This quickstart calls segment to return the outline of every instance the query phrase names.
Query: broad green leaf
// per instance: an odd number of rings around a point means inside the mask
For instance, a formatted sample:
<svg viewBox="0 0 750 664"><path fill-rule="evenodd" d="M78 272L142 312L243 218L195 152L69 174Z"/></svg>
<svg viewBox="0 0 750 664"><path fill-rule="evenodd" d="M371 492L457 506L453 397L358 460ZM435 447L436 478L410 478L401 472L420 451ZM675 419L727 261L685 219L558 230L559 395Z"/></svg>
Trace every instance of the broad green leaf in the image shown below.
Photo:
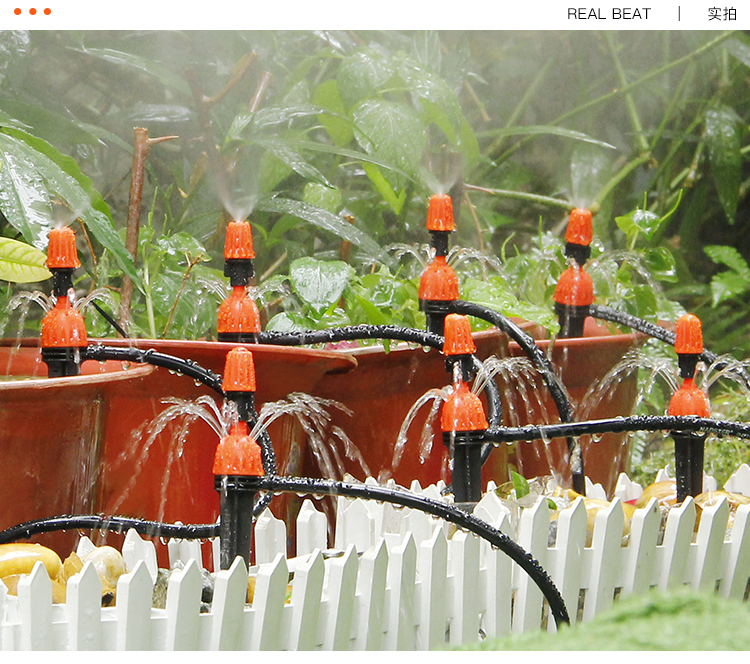
<svg viewBox="0 0 750 664"><path fill-rule="evenodd" d="M28 244L0 236L0 279L16 283L28 283L39 282L51 278L52 274L45 266L46 258L45 254Z"/></svg>
<svg viewBox="0 0 750 664"><path fill-rule="evenodd" d="M267 149L275 155L280 160L304 178L308 180L312 180L328 187L333 187L321 172L304 159L301 154L292 148L280 142L275 142L268 145Z"/></svg>
<svg viewBox="0 0 750 664"><path fill-rule="evenodd" d="M324 110L318 116L320 121L337 146L342 147L348 145L354 137L352 122L346 116L346 110L339 94L337 81L332 79L324 82L317 88L313 96L313 103Z"/></svg>
<svg viewBox="0 0 750 664"><path fill-rule="evenodd" d="M337 78L339 93L345 108L349 109L359 102L368 97L387 82L393 73L393 67L388 58L370 48L365 48L344 59L339 67Z"/></svg>
<svg viewBox="0 0 750 664"><path fill-rule="evenodd" d="M323 209L329 212L334 213L338 212L342 203L342 198L341 191L336 187L331 187L312 182L305 185L303 196L303 201L309 204Z"/></svg>
<svg viewBox="0 0 750 664"><path fill-rule="evenodd" d="M268 322L265 330L277 332L298 332L311 329L311 325L307 318L299 314L292 312L281 312L272 317Z"/></svg>
<svg viewBox="0 0 750 664"><path fill-rule="evenodd" d="M674 257L668 248L659 246L646 249L644 256L645 261L652 276L660 281L677 282L676 263Z"/></svg>
<svg viewBox="0 0 750 664"><path fill-rule="evenodd" d="M131 279L138 288L142 290L142 282L134 266L132 259L114 226L106 203L93 185L90 179L82 173L75 160L62 154L47 142L18 130L6 129L0 136L0 152L7 150L24 158L32 167L45 186L44 195L48 204L49 200L47 190L53 192L62 198L102 245L111 252L120 267ZM34 224L38 227L36 239L27 237L23 230L19 228L29 242L40 249L46 246L46 236L52 223L51 213L44 226L41 219L37 213ZM43 225L43 234L39 236L39 230ZM2 182L2 169L0 169L0 182ZM33 205L24 209L33 209Z"/></svg>
<svg viewBox="0 0 750 664"><path fill-rule="evenodd" d="M605 148L617 150L616 147L608 143L596 139L584 133L560 127L552 126L521 126L519 127L511 127L488 131L481 132L477 133L480 138L489 137L505 136L528 135L553 135L585 142Z"/></svg>
<svg viewBox="0 0 750 664"><path fill-rule="evenodd" d="M83 47L71 49L122 67L126 67L138 72L142 72L154 77L167 87L172 88L185 95L190 95L190 89L186 81L181 77L173 73L170 69L159 63L133 54L111 49L89 48Z"/></svg>
<svg viewBox="0 0 750 664"><path fill-rule="evenodd" d="M636 235L641 234L649 240L662 224L663 219L656 214L650 211L637 208L628 214L616 218L615 221L618 227L625 233L629 240L632 240Z"/></svg>
<svg viewBox="0 0 750 664"><path fill-rule="evenodd" d="M278 157L271 151L264 151L258 167L258 186L259 192L264 193L271 192L285 179L293 172L292 168Z"/></svg>
<svg viewBox="0 0 750 664"><path fill-rule="evenodd" d="M750 67L750 44L745 36L740 34L738 37L730 39L724 42L724 48L735 57L742 62L748 67Z"/></svg>
<svg viewBox="0 0 750 664"><path fill-rule="evenodd" d="M334 305L340 300L344 290L356 272L352 267L342 261L322 261L309 257L294 260L290 266L290 281L293 289L300 298L318 312L322 312Z"/></svg>
<svg viewBox="0 0 750 664"><path fill-rule="evenodd" d="M740 140L738 130L740 120L734 110L724 105L706 112L706 140L708 148L711 170L721 204L729 223L733 224L738 203L741 178L742 157L740 151Z"/></svg>
<svg viewBox="0 0 750 664"><path fill-rule="evenodd" d="M13 69L17 63L27 58L31 51L30 34L28 31L20 30L4 30L0 32L0 84Z"/></svg>
<svg viewBox="0 0 750 664"><path fill-rule="evenodd" d="M351 111L355 122L355 134L358 141L367 153L410 174L415 173L422 161L427 138L425 129L416 113L409 106L382 100L366 100ZM403 186L403 182L390 171L384 174L394 188Z"/></svg>
<svg viewBox="0 0 750 664"><path fill-rule="evenodd" d="M279 125L287 125L296 118L314 116L320 114L320 108L311 104L303 104L289 106L264 108L254 113L245 111L238 114L233 120L226 137L227 142L247 138L246 134L252 137L268 127L275 127Z"/></svg>
<svg viewBox="0 0 750 664"><path fill-rule="evenodd" d="M516 495L516 499L519 499L529 494L530 492L530 486L528 481L521 475L515 471L511 471L511 477L513 485Z"/></svg>
<svg viewBox="0 0 750 664"><path fill-rule="evenodd" d="M257 208L263 211L294 215L338 236L360 247L373 256L378 256L380 252L380 247L372 238L363 231L355 226L346 222L338 216L318 207L313 206L303 202L276 197L259 202Z"/></svg>

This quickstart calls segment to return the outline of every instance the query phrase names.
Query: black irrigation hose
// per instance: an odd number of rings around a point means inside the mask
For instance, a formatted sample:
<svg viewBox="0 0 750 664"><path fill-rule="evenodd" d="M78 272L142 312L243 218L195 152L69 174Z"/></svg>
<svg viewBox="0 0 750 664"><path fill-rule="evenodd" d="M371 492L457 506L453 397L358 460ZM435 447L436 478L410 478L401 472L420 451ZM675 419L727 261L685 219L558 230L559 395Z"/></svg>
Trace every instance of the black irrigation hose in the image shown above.
<svg viewBox="0 0 750 664"><path fill-rule="evenodd" d="M95 344L87 347L82 354L82 360L94 360L98 361L111 360L129 361L139 363L146 363L180 373L199 381L223 397L224 393L221 386L221 377L209 370L204 368L192 361L157 352L153 349L145 350L134 348L118 348Z"/></svg>
<svg viewBox="0 0 750 664"><path fill-rule="evenodd" d="M265 331L258 334L258 343L290 346L329 343L348 340L371 339L385 339L409 342L437 349L442 351L444 340L442 336L420 330L389 325L367 325L363 324L325 330L290 332L283 332Z"/></svg>
<svg viewBox="0 0 750 664"><path fill-rule="evenodd" d="M527 572L547 600L558 628L563 624L569 624L569 617L564 601L556 587L540 564L515 541L480 519L451 505L414 494L401 489L318 479L268 476L259 478L235 478L237 487L252 491L281 492L303 493L371 499L417 509L455 524L481 537L502 551ZM175 525L122 517L80 516L62 516L28 522L0 532L0 543L6 543L28 538L36 534L67 529L101 529L120 533L133 528L140 534L152 537L158 536L185 539L200 539L219 536L218 524Z"/></svg>
<svg viewBox="0 0 750 664"><path fill-rule="evenodd" d="M592 317L609 322L628 327L660 340L673 346L677 337L675 333L662 327L630 314L600 305L591 305L589 312ZM705 349L698 358L709 366L715 364L720 369L726 368L728 363L720 360L716 354ZM750 377L744 369L733 369L731 371L741 378L746 387L750 388Z"/></svg>
<svg viewBox="0 0 750 664"><path fill-rule="evenodd" d="M698 417L666 416L643 416L621 417L583 422L561 423L546 425L527 425L520 427L490 427L486 433L486 439L499 442L523 441L538 439L549 439L562 436L577 436L601 433L618 433L640 431L705 431L723 435L730 435L742 438L750 439L750 423L734 422Z"/></svg>

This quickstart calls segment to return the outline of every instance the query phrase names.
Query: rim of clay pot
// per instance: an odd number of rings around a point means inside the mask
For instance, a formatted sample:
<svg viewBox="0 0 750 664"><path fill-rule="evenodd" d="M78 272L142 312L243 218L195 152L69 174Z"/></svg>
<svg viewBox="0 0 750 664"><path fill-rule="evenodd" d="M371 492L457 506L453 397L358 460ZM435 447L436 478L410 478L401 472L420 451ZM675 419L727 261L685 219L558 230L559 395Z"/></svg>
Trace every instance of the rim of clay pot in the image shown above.
<svg viewBox="0 0 750 664"><path fill-rule="evenodd" d="M134 347L140 349L147 349L152 348L160 352L179 351L182 357L190 360L190 353L197 351L228 351L237 346L243 347L260 356L279 357L291 362L301 362L306 358L313 358L330 361L331 367L325 373L344 373L354 368L357 364L356 359L341 351L333 350L325 350L306 347L284 346L269 344L222 342L216 341L173 340L167 339L146 339L94 338L90 342L119 347Z"/></svg>
<svg viewBox="0 0 750 664"><path fill-rule="evenodd" d="M620 343L634 345L640 345L650 337L642 332L622 333L611 333L605 325L600 325L595 322L590 325L587 321L583 337L565 338L555 338L553 350L560 348L576 348L580 346L593 346L610 345ZM536 339L535 344L546 351L551 341L550 339ZM513 355L523 352L518 344L514 341L510 341L509 349Z"/></svg>
<svg viewBox="0 0 750 664"><path fill-rule="evenodd" d="M8 381L0 381L0 392L10 393L28 390L47 390L59 388L90 386L117 382L140 378L150 375L156 368L149 365L138 365L125 369L105 370L100 372L76 376L48 378L44 377L24 378Z"/></svg>

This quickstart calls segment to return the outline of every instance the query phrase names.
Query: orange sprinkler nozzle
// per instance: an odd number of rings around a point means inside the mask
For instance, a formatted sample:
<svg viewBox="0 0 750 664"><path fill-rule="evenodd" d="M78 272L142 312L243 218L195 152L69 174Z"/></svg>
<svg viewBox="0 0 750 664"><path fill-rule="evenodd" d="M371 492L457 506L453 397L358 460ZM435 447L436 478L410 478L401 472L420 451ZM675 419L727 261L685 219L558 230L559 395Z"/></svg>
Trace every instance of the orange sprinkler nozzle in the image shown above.
<svg viewBox="0 0 750 664"><path fill-rule="evenodd" d="M225 365L225 371L222 386L223 392L255 392L256 386L254 362L252 353L243 347L235 347L227 355Z"/></svg>
<svg viewBox="0 0 750 664"><path fill-rule="evenodd" d="M441 428L444 433L486 430L489 427L480 398L469 390L467 383L461 381L457 388L444 404L441 417Z"/></svg>
<svg viewBox="0 0 750 664"><path fill-rule="evenodd" d="M673 416L689 416L710 417L710 404L707 396L704 391L697 387L692 378L686 378L683 382L683 384L673 395L668 408L668 415Z"/></svg>
<svg viewBox="0 0 750 664"><path fill-rule="evenodd" d="M435 194L429 199L429 203L426 226L428 231L445 232L452 232L455 228L452 200L449 194Z"/></svg>
<svg viewBox="0 0 750 664"><path fill-rule="evenodd" d="M590 276L581 267L575 266L570 266L560 277L553 298L556 303L563 305L580 307L592 305L595 299L594 294L593 283Z"/></svg>
<svg viewBox="0 0 750 664"><path fill-rule="evenodd" d="M80 348L88 346L88 342L85 324L82 316L79 312L72 308L67 297L58 297L56 306L46 314L42 321L41 336L41 348Z"/></svg>
<svg viewBox="0 0 750 664"><path fill-rule="evenodd" d="M443 349L444 354L448 356L463 355L468 355L476 352L476 347L473 340L470 323L467 316L455 314L449 314L445 319L445 339Z"/></svg>
<svg viewBox="0 0 750 664"><path fill-rule="evenodd" d="M581 208L576 208L571 211L566 232L566 242L586 246L590 245L593 238L592 215L591 211Z"/></svg>
<svg viewBox="0 0 750 664"><path fill-rule="evenodd" d="M455 271L447 264L444 256L436 256L432 263L426 268L421 277L418 295L420 300L431 301L450 301L459 299L459 295L458 280Z"/></svg>
<svg viewBox="0 0 750 664"><path fill-rule="evenodd" d="M64 227L52 229L49 234L48 254L46 264L49 269L74 269L81 266L77 253L75 232L69 227Z"/></svg>
<svg viewBox="0 0 750 664"><path fill-rule="evenodd" d="M261 448L253 438L249 435L247 423L241 421L234 425L230 434L222 438L217 448L214 461L213 470L213 475L235 475L260 477L265 474L263 469Z"/></svg>
<svg viewBox="0 0 750 664"><path fill-rule="evenodd" d="M692 314L686 314L678 319L676 323L676 332L675 351L679 354L698 354L702 353L704 349L702 335L702 325L700 319L696 316Z"/></svg>
<svg viewBox="0 0 750 664"><path fill-rule="evenodd" d="M252 233L252 228L250 223L246 221L231 221L227 226L225 243L224 256L226 260L237 259L251 259L255 258L255 253L253 248Z"/></svg>
<svg viewBox="0 0 750 664"><path fill-rule="evenodd" d="M234 286L231 295L223 301L218 311L218 334L257 334L261 329L259 310L254 300L248 296L245 286Z"/></svg>

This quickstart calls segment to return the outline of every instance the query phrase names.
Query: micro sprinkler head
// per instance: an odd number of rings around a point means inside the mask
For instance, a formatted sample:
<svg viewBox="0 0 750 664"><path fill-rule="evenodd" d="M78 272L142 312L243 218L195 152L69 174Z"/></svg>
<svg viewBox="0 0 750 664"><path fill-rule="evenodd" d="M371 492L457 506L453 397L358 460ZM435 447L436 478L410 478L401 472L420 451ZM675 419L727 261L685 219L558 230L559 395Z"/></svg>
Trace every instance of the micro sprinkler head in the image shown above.
<svg viewBox="0 0 750 664"><path fill-rule="evenodd" d="M72 285L72 277L74 270L81 266L77 253L75 232L69 227L65 226L60 228L55 228L50 231L46 265L53 274L53 282L54 296L59 297L66 296Z"/></svg>
<svg viewBox="0 0 750 664"><path fill-rule="evenodd" d="M431 243L438 256L445 256L448 252L448 239L449 235L455 228L452 200L449 194L435 194L429 199L429 203L426 226L431 235Z"/></svg>
<svg viewBox="0 0 750 664"><path fill-rule="evenodd" d="M470 380L474 373L472 356L476 351L469 320L467 316L455 314L450 314L445 318L444 329L444 342L443 351L446 356L446 370L453 374L454 366L458 363L460 367L460 377L462 381Z"/></svg>
<svg viewBox="0 0 750 664"><path fill-rule="evenodd" d="M592 215L591 211L581 208L576 208L571 211L566 232L566 240L565 255L570 258L574 259L580 266L584 265L590 256L591 251L590 246L593 236Z"/></svg>
<svg viewBox="0 0 750 664"><path fill-rule="evenodd" d="M226 355L225 370L222 384L222 388L227 399L233 401L237 404L239 419L246 422L252 421L256 418L254 399L256 388L254 362L252 353L243 347L235 347Z"/></svg>
<svg viewBox="0 0 750 664"><path fill-rule="evenodd" d="M678 361L683 384L674 394L670 402L668 412L669 416L685 416L710 417L710 403L704 391L696 386L694 380L696 366L703 349L701 322L699 318L691 314L686 314L677 320L675 350L678 354ZM703 476L705 435L692 432L671 431L671 435L675 442L675 470L677 490L677 501L682 502L688 496L695 496L702 492Z"/></svg>
<svg viewBox="0 0 750 664"><path fill-rule="evenodd" d="M71 306L68 293L72 288L72 275L75 269L80 266L77 254L75 233L69 226L50 230L48 251L47 266L53 274L53 290L57 300L55 307L48 312L42 320L41 335L42 359L47 364L49 377L75 376L80 374L81 350L87 347L88 342L85 324L80 313Z"/></svg>
<svg viewBox="0 0 750 664"><path fill-rule="evenodd" d="M460 381L453 392L443 405L441 417L441 426L444 444L452 451L453 464L452 475L452 484L455 503L477 503L481 497L481 451L488 424L481 401L478 396L469 390L467 383Z"/></svg>
<svg viewBox="0 0 750 664"><path fill-rule="evenodd" d="M224 274L230 278L231 286L247 286L254 272L252 260L255 256L252 239L252 228L250 223L246 221L232 221L227 225L224 254L225 261Z"/></svg>
<svg viewBox="0 0 750 664"><path fill-rule="evenodd" d="M450 303L459 299L458 279L454 270L448 265L444 256L437 255L421 276L418 294L420 307L427 315L427 331L443 336L444 332L444 320L449 311Z"/></svg>
<svg viewBox="0 0 750 664"><path fill-rule="evenodd" d="M222 438L217 448L214 460L213 475L235 475L261 477L265 474L262 463L262 455L260 446L249 434L248 423L239 420L232 428L229 434Z"/></svg>
<svg viewBox="0 0 750 664"><path fill-rule="evenodd" d="M555 302L555 310L559 319L561 329L560 338L582 337L585 318L589 315L590 305L594 303L594 292L591 278L584 269L576 264L571 266L563 272L559 279L553 298Z"/></svg>
<svg viewBox="0 0 750 664"><path fill-rule="evenodd" d="M246 286L233 286L232 292L229 297L224 300L217 313L218 326L217 324L218 340L223 342L244 343L257 342L257 336L261 329L259 310L254 300L248 296Z"/></svg>
<svg viewBox="0 0 750 664"><path fill-rule="evenodd" d="M702 335L702 325L700 319L696 316L692 314L686 314L678 319L676 323L676 329L675 350L678 355L678 360L680 371L681 378L693 378L700 355L704 349Z"/></svg>

